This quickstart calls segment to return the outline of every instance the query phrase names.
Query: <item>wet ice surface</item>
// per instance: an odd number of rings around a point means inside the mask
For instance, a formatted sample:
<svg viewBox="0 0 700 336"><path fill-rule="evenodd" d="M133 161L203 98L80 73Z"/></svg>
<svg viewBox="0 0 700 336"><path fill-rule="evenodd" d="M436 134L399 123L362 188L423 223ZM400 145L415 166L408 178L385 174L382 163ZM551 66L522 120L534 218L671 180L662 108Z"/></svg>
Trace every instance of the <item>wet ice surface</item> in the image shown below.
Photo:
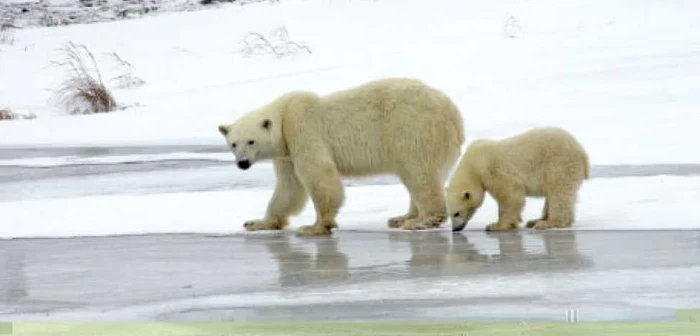
<svg viewBox="0 0 700 336"><path fill-rule="evenodd" d="M446 232L403 232L369 233L340 231L330 238L298 238L289 233L250 234L215 237L196 235L161 235L93 238L0 240L0 320L148 320L171 321L280 321L437 320L470 321L545 320L564 321L569 310L577 310L579 321L640 320L673 320L677 309L700 309L700 231L557 231L539 232L527 231L493 234L473 231L454 235Z"/></svg>
<svg viewBox="0 0 700 336"><path fill-rule="evenodd" d="M331 238L299 239L288 233L213 236L197 235L155 235L88 238L0 240L0 320L148 320L171 321L266 321L449 320L453 321L566 320L568 311L576 311L580 321L631 320L673 320L677 309L700 309L700 231L562 231L536 232L524 230L518 233L490 234L475 230L452 235L448 232L366 232L338 231ZM273 173L269 163L244 174L225 161L195 159L198 154L222 153L211 147L164 148L66 149L0 149L0 159L78 157L84 164L29 168L0 165L0 202L88 196L158 193L272 187ZM699 175L699 165L593 166L592 177L675 175ZM113 164L89 164L89 160L131 155L164 155L162 160ZM345 184L395 184L393 177L349 181ZM171 153L194 153L194 160L168 159ZM101 226L98 215L92 225Z"/></svg>

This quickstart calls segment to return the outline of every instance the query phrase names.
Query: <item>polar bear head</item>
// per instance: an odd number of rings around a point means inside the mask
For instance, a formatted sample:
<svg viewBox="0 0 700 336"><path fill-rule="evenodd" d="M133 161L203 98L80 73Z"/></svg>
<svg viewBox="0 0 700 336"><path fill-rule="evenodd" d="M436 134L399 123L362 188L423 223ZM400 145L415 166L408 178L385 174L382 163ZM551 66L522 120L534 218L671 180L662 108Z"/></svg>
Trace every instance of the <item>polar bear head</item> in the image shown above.
<svg viewBox="0 0 700 336"><path fill-rule="evenodd" d="M283 155L285 146L282 137L280 113L270 106L248 113L233 123L228 125L219 125L218 130L225 138L229 148L235 156L236 163L239 169L245 170L249 168L256 162L262 160L275 158Z"/></svg>
<svg viewBox="0 0 700 336"><path fill-rule="evenodd" d="M461 183L451 185L446 194L447 205L452 224L453 231L461 231L466 225L482 204L484 200L485 192L483 187L478 183L471 183L467 180L462 180Z"/></svg>

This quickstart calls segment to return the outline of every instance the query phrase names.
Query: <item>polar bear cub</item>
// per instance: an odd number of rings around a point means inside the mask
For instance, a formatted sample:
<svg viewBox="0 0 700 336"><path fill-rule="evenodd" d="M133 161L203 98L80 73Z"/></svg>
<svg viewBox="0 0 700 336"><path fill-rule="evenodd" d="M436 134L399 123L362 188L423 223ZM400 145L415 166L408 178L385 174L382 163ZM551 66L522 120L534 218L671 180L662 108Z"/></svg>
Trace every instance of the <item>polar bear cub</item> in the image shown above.
<svg viewBox="0 0 700 336"><path fill-rule="evenodd" d="M415 79L401 78L388 78L367 83L357 87L323 96L308 92L293 92L283 95L267 105L248 113L233 123L219 126L219 131L226 139L240 169L248 169L258 161L272 159L276 174L276 185L264 218L248 221L244 225L247 230L280 230L288 224L289 217L302 211L310 194L316 213L314 225L300 227L299 235L329 235L336 226L336 216L344 201L344 193L341 178L385 174L398 176L410 193L409 211L404 215L389 219L388 226L410 230L436 228L448 218L443 187L449 171L457 161L464 141L463 121L456 105L443 93Z"/></svg>
<svg viewBox="0 0 700 336"><path fill-rule="evenodd" d="M469 145L465 154L458 164L447 188L447 201L454 232L462 230L483 202L486 193L492 196L498 204L498 221L487 226L487 231L496 231L517 229L520 223L526 196L545 197L545 203L541 218L528 221L526 226L530 228L541 229L570 227L573 223L577 193L584 180L589 177L589 160L584 148L571 134L561 128L548 127L533 129L512 137L499 140L479 139Z"/></svg>

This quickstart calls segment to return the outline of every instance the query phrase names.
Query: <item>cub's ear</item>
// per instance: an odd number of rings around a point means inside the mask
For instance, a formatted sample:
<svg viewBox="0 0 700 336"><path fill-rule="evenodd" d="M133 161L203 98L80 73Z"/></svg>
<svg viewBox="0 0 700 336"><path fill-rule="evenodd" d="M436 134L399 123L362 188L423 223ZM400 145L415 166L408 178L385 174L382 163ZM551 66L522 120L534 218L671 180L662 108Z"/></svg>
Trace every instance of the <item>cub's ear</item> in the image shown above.
<svg viewBox="0 0 700 336"><path fill-rule="evenodd" d="M262 121L261 125L265 130L269 130L272 126L272 124L271 120L267 119L266 119Z"/></svg>
<svg viewBox="0 0 700 336"><path fill-rule="evenodd" d="M464 199L466 200L470 199L471 196L469 192L465 192L464 195Z"/></svg>
<svg viewBox="0 0 700 336"><path fill-rule="evenodd" d="M229 131L227 127L228 126L223 125L219 125L218 128L219 132L223 135L225 136L227 135Z"/></svg>

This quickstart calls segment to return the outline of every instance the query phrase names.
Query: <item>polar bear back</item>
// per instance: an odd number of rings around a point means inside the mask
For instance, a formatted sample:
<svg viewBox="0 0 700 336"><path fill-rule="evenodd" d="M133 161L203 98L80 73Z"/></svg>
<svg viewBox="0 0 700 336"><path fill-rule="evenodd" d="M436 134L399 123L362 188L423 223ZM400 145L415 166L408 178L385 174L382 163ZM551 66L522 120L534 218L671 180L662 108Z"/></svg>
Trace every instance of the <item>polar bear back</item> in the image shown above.
<svg viewBox="0 0 700 336"><path fill-rule="evenodd" d="M418 165L432 165L451 166L457 159L464 139L463 122L459 111L451 99L441 92L413 79L391 78L376 81L318 98L318 108L310 111L306 104L303 111L287 111L295 116L291 120L297 119L299 126L298 136L307 137L316 137L318 141L322 142L333 157L340 172L347 176L357 176L381 173L394 173L406 167L414 168Z"/></svg>
<svg viewBox="0 0 700 336"><path fill-rule="evenodd" d="M499 140L482 140L472 143L468 152L473 160L489 161L487 165L483 165L515 175L525 184L527 194L531 196L543 196L549 189L553 189L562 184L577 183L588 178L589 172L589 162L587 154L581 144L569 133L561 128L553 127L544 127L530 130L515 136Z"/></svg>

